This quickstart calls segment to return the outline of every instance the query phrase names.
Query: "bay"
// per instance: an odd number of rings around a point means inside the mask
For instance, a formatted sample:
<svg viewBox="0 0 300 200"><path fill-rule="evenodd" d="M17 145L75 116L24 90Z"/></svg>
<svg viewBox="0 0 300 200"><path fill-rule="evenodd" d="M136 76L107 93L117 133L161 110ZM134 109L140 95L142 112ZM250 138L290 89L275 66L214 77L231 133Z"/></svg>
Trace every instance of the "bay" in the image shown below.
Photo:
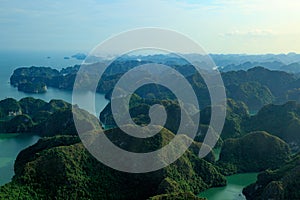
<svg viewBox="0 0 300 200"><path fill-rule="evenodd" d="M32 145L38 141L39 137L39 136L27 134L0 134L0 185L2 185L10 181L14 174L14 163L16 158L20 151L29 146Z"/></svg>
<svg viewBox="0 0 300 200"><path fill-rule="evenodd" d="M224 187L214 188L209 189L199 194L200 197L204 197L210 200L246 200L245 196L242 193L243 188L251 184L252 183L256 182L258 173L245 173L241 174L238 174L226 177L227 181L227 186Z"/></svg>
<svg viewBox="0 0 300 200"><path fill-rule="evenodd" d="M9 79L14 69L15 69L21 66L48 66L54 68L59 69L81 63L82 62L74 59L64 59L65 56L69 56L74 54L77 52L31 52L26 51L22 52L0 52L0 100L10 97L19 100L22 98L30 96L32 97L41 99L48 102L52 99L61 99L71 103L72 101L72 95L71 91L61 90L53 88L48 88L48 92L43 94L29 94L19 91L9 84ZM13 168L14 162L19 152L29 146L35 143L40 137L32 135L8 134L0 134L0 186L10 181L14 174ZM242 189L246 186L256 181L257 173L252 173L248 174L240 174L227 177L228 184L226 187L214 188L209 189L201 193L199 196L208 198L210 200L244 200L245 198L242 194ZM84 100L93 98L94 97L92 93L88 91L82 93L82 102L77 101L78 105L98 117L101 111L106 106L108 102L104 97L104 95L98 94L95 95L96 104L95 112L93 109L93 105L87 104ZM219 153L218 148L215 153Z"/></svg>
<svg viewBox="0 0 300 200"><path fill-rule="evenodd" d="M23 66L29 67L30 66L45 66L60 69L82 63L75 59L64 59L65 56L71 56L77 52L34 52L22 51L14 52L10 51L8 52L0 52L0 100L7 98L13 98L19 100L28 96L41 99L48 102L52 99L61 99L70 103L72 103L72 91L61 90L49 87L47 93L39 94L28 94L17 90L17 88L12 87L9 82L10 77L14 69ZM14 163L16 158L20 151L37 142L39 138L38 136L27 134L0 134L0 186L10 181L14 174ZM80 107L88 111L98 117L100 113L107 104L108 102L102 94L96 94L94 97L92 92L88 91L81 93L82 100L80 99L76 101L79 106ZM87 102L86 99L90 99L95 98L96 103L94 111L94 106Z"/></svg>
<svg viewBox="0 0 300 200"><path fill-rule="evenodd" d="M9 51L7 52L0 52L0 71L1 69L0 78L0 100L7 98L14 98L18 100L25 97L32 97L41 99L48 102L52 99L61 99L70 103L72 103L72 92L65 90L61 90L54 88L48 88L48 92L41 94L30 94L18 91L15 87L11 86L9 82L10 77L15 69L19 67L40 66L51 67L59 70L60 69L75 65L76 64L81 64L81 61L74 59L64 59L65 56L71 56L77 52L39 52L21 51L15 52ZM103 94L96 93L94 97L92 92L88 91L82 93L81 98L75 102L82 108L97 116L98 117L100 113L107 104L109 102L105 98ZM96 102L95 107L95 111L93 105L86 101L86 99L91 99L94 98Z"/></svg>

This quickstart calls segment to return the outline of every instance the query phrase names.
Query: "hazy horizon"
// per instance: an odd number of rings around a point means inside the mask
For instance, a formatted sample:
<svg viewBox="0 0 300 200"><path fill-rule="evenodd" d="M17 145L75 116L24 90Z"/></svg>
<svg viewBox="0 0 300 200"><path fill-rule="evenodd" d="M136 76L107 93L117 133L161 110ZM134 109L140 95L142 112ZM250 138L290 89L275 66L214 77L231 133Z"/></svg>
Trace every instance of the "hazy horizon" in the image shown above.
<svg viewBox="0 0 300 200"><path fill-rule="evenodd" d="M32 49L0 49L0 53L34 53L43 54L47 55L52 53L64 54L67 58L69 55L69 57L78 53L82 53L88 55L90 51L86 50L58 49L52 49L48 50L46 49L42 50ZM279 53L281 52L275 53L270 52L258 53L253 53L233 52L228 53L224 52L218 52L220 53L212 52L207 52L207 54L212 55L241 55L250 56L269 55L289 55L293 54L300 55L300 50L299 52L295 52L291 51L292 52L285 52ZM154 55L159 55L162 53L151 53L147 54L138 54L135 56ZM194 54L192 53L183 53L186 54Z"/></svg>
<svg viewBox="0 0 300 200"><path fill-rule="evenodd" d="M276 54L294 52L300 52L300 28L298 28L300 17L298 10L300 2L296 0L278 1L268 0L264 1L224 0L201 1L189 0L180 1L176 0L157 0L149 1L125 0L101 1L97 0L63 1L42 1L0 0L1 5L0 10L0 50L7 50L60 51L88 52L102 41L124 31L144 27L156 27L174 30L188 36L202 46L206 52L216 54Z"/></svg>

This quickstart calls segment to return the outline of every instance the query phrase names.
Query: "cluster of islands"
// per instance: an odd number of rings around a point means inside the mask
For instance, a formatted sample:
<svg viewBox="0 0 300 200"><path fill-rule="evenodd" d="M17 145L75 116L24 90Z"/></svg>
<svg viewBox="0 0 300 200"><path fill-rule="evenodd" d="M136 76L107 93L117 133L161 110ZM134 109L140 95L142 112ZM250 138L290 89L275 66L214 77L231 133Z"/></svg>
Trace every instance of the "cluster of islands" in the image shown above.
<svg viewBox="0 0 300 200"><path fill-rule="evenodd" d="M109 103L97 117L63 100L52 100L48 102L30 97L17 100L9 98L0 101L0 132L8 134L15 133L40 135L41 139L35 144L21 151L15 162L15 175L11 182L0 187L0 199L149 199L153 200L186 199L204 200L199 193L213 187L221 187L227 184L226 176L242 173L259 173L256 182L244 188L243 193L248 200L280 199L300 199L300 79L294 63L285 66L287 70L282 70L283 66L269 64L279 69L273 69L255 64L243 64L240 70L232 71L230 67L238 65L229 63L221 72L227 96L226 119L219 141L210 154L203 159L197 157L210 123L211 111L209 92L203 79L188 63L170 56L146 56L141 58L129 57L119 59L113 62L105 72L97 87L97 92L103 94L110 100L112 91L119 78L127 71L143 63L152 63L156 62L170 65L183 74L192 86L197 96L200 110L188 111L200 115L200 120L192 120L199 126L197 134L188 150L176 161L170 165L157 171L141 174L132 174L118 171L108 167L95 159L85 148L79 139L73 118L81 119L86 125L85 132L94 131L95 126L89 122L96 118L106 129L104 134L115 144L129 151L149 152L162 147L173 139L177 131L181 112L189 112L181 109L178 100L169 90L159 85L151 84L139 88L131 97L129 111L134 122L142 126L150 123L149 110L152 105L159 104L165 107L167 114L166 124L156 136L142 140L129 136L116 126ZM48 87L69 90L73 89L76 76L80 65L59 70L48 67L24 67L16 69L10 78L10 83L22 92L37 93L47 92ZM93 79L93 72L87 71L85 78ZM219 159L213 152L220 148ZM79 111L74 114L71 110L75 108Z"/></svg>

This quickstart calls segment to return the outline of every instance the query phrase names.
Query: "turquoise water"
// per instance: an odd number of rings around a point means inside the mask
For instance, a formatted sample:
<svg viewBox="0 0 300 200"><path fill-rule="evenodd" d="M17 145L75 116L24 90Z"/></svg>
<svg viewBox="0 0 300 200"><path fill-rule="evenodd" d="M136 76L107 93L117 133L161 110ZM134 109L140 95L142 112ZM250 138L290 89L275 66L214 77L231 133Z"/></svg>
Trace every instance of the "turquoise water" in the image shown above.
<svg viewBox="0 0 300 200"><path fill-rule="evenodd" d="M0 52L0 100L7 97L11 97L19 100L24 97L30 96L48 101L52 99L62 99L68 102L72 102L72 93L69 91L60 90L52 88L48 88L48 92L44 94L27 94L19 91L15 88L10 86L9 82L9 78L15 68L22 66L50 66L54 68L60 69L64 67L72 66L75 64L80 64L80 61L72 59L65 60L63 57L75 54L76 52L31 52ZM35 143L39 138L38 136L30 135L21 135L17 134L7 135L0 134L0 186L10 181L14 173L13 168L14 162L19 152L29 146ZM228 177L228 184L226 187L210 189L200 194L200 196L206 197L210 200L236 200L245 199L241 193L243 188L247 185L256 181L256 174L240 174ZM82 102L80 106L89 111L97 116L99 116L100 111L107 105L108 101L100 94L96 94L96 113L93 112L92 105L86 104L86 102ZM84 92L81 96L93 98L91 92ZM214 153L219 154L219 149ZM49 55L50 59L47 58Z"/></svg>
<svg viewBox="0 0 300 200"><path fill-rule="evenodd" d="M26 134L27 135L15 134L9 134L11 135L4 134L0 134L0 185L2 185L10 181L12 177L14 174L14 162L19 152L25 148L36 143L39 138L38 136Z"/></svg>
<svg viewBox="0 0 300 200"><path fill-rule="evenodd" d="M224 187L214 188L209 189L199 194L200 197L205 197L209 200L244 200L246 199L244 195L242 193L243 188L251 184L252 183L256 182L258 173L245 173L243 174L238 174L230 176L227 177L227 186Z"/></svg>
<svg viewBox="0 0 300 200"><path fill-rule="evenodd" d="M214 188L209 189L199 194L200 197L205 197L209 200L246 200L245 196L242 193L243 188L251 184L252 183L256 182L258 173L246 173L242 174L238 174L226 177L227 181L227 186L224 187ZM217 161L219 158L220 152L221 150L222 149L218 148L213 150Z"/></svg>
<svg viewBox="0 0 300 200"><path fill-rule="evenodd" d="M71 103L72 101L72 93L69 91L52 88L48 88L48 92L43 94L28 94L20 92L9 84L9 79L14 69L23 66L48 66L59 69L81 63L80 61L73 59L62 59L66 56L70 56L76 53L72 52L4 52L0 52L0 100L9 97L14 98L18 100L25 97L29 96L47 101L54 99L61 99ZM0 186L10 181L13 176L14 172L13 168L16 157L20 151L33 144L40 138L38 136L13 134L6 135L0 134ZM93 110L93 106L84 101L79 100L78 103L80 107L85 109L94 115L98 116L108 102L104 97L104 95L96 94L96 114ZM82 93L82 99L92 98L93 94L88 91Z"/></svg>
<svg viewBox="0 0 300 200"><path fill-rule="evenodd" d="M214 147L213 152L215 156L215 160L218 161L220 157L221 149L222 148L215 148Z"/></svg>

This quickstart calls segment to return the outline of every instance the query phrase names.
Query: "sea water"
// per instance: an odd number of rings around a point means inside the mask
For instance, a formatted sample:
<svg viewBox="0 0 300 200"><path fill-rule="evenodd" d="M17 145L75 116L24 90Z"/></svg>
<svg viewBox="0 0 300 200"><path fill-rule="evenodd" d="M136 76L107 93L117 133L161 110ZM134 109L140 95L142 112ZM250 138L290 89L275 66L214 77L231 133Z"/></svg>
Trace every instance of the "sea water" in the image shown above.
<svg viewBox="0 0 300 200"><path fill-rule="evenodd" d="M11 51L0 52L0 100L10 97L19 100L22 98L30 96L32 97L41 99L48 102L52 99L61 99L71 103L72 101L72 91L61 90L49 87L47 93L39 94L28 94L17 90L17 88L11 86L9 82L11 76L14 70L19 67L40 66L52 67L59 70L66 67L73 66L76 64L81 64L81 61L74 59L64 59L65 55L69 57L77 52L41 52L17 51L19 52ZM14 162L17 156L20 151L37 142L39 138L38 136L27 134L0 134L0 186L10 181L14 174ZM82 101L82 107L79 100L79 106L85 109L98 117L100 113L108 103L103 94L96 94L95 101L96 99L96 111L93 110L93 106ZM88 91L82 93L82 97L93 98L92 92Z"/></svg>

